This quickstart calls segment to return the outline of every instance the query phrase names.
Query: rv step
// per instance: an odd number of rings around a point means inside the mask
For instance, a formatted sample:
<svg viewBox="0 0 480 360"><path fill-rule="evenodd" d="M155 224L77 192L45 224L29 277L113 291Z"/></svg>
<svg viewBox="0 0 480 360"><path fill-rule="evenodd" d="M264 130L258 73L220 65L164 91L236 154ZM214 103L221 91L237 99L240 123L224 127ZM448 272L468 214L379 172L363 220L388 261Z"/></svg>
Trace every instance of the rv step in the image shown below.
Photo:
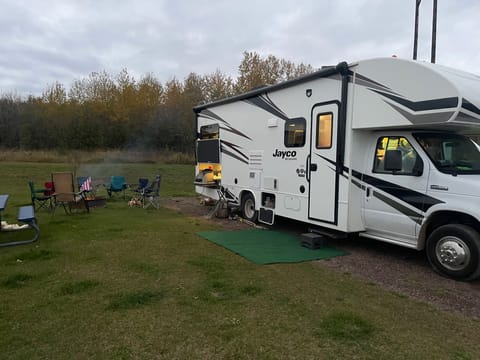
<svg viewBox="0 0 480 360"><path fill-rule="evenodd" d="M322 235L326 237L338 240L341 239L345 239L349 236L348 235L347 233L333 230L324 228L310 228L307 230L311 233Z"/></svg>
<svg viewBox="0 0 480 360"><path fill-rule="evenodd" d="M301 235L302 237L301 242L301 246L311 249L316 249L321 248L326 246L327 238L324 236L319 234L315 234L310 232L309 233L305 233Z"/></svg>

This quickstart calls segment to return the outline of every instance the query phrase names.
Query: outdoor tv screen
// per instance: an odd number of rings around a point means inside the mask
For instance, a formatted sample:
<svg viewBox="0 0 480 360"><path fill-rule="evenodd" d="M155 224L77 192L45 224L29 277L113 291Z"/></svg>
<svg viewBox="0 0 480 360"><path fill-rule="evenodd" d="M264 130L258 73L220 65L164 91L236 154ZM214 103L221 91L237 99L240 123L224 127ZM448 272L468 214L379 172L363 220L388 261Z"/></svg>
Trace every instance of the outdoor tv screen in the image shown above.
<svg viewBox="0 0 480 360"><path fill-rule="evenodd" d="M220 163L220 139L212 139L208 140L197 140L197 161L200 163Z"/></svg>

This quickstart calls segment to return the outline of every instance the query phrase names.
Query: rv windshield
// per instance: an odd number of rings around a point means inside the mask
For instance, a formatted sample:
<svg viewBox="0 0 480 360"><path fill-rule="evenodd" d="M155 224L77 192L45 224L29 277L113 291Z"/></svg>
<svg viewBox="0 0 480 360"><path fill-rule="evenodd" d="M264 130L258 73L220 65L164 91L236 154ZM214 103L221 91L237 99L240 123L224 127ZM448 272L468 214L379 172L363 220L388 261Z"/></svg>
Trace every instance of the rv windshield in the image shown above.
<svg viewBox="0 0 480 360"><path fill-rule="evenodd" d="M478 146L469 138L458 134L440 133L416 133L414 136L430 158L438 170L442 172L454 175L461 174L480 174L480 152Z"/></svg>

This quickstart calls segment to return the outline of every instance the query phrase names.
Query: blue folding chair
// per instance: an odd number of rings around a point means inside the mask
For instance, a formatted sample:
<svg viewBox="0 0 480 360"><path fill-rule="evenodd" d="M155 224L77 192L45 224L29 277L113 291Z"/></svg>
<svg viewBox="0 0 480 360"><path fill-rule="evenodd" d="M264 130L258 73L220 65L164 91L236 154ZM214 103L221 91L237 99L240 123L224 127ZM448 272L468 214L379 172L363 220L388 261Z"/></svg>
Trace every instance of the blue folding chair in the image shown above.
<svg viewBox="0 0 480 360"><path fill-rule="evenodd" d="M120 194L118 193L123 193L123 197L125 200L125 190L127 187L126 181L124 176L111 176L111 180L109 185L108 185L106 189L109 196L110 197L112 197L114 193Z"/></svg>

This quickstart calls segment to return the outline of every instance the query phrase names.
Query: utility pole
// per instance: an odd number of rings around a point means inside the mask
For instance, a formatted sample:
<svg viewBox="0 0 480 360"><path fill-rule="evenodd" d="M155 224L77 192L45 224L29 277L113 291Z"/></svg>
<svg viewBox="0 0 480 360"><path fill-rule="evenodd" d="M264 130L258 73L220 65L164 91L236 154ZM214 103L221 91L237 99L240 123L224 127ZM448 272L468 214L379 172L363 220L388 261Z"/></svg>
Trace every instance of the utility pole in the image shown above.
<svg viewBox="0 0 480 360"><path fill-rule="evenodd" d="M422 0L416 0L415 19L414 39L413 58L413 60L417 60L417 56L418 38L418 24L419 12L419 8L421 1Z"/></svg>
<svg viewBox="0 0 480 360"><path fill-rule="evenodd" d="M437 21L437 0L433 0L433 12L432 31L432 36L431 55L431 63L435 63L436 59L436 41Z"/></svg>

